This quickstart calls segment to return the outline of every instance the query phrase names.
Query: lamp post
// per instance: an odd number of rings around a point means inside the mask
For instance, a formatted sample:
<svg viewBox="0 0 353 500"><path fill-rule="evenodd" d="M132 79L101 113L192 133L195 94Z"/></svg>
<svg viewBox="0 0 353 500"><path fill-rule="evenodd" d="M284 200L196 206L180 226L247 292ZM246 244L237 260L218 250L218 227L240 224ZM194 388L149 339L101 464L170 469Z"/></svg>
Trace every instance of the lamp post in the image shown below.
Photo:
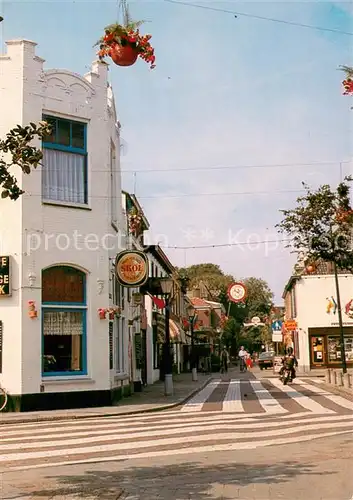
<svg viewBox="0 0 353 500"><path fill-rule="evenodd" d="M191 359L192 377L192 381L196 381L198 380L197 373L196 358L194 338L194 326L197 315L195 308L191 305L187 308L190 329L191 339Z"/></svg>
<svg viewBox="0 0 353 500"><path fill-rule="evenodd" d="M168 278L160 278L160 284L162 292L165 297L165 350L164 354L165 366L165 378L164 383L166 396L173 395L173 388L172 365L172 361L170 349L170 322L169 324L170 316L170 297L172 293L173 289L173 280Z"/></svg>
<svg viewBox="0 0 353 500"><path fill-rule="evenodd" d="M336 289L337 307L338 318L339 322L340 336L340 347L343 373L347 373L347 366L345 354L344 335L344 330L343 325L342 314L340 294L338 274L337 264L334 261L334 267L335 285Z"/></svg>

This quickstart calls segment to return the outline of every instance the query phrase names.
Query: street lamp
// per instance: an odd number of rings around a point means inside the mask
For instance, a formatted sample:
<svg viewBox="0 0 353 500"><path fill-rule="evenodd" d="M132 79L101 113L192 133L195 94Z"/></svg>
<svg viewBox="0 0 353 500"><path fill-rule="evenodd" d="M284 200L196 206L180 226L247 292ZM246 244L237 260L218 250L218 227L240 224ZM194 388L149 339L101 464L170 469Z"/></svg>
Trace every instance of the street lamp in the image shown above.
<svg viewBox="0 0 353 500"><path fill-rule="evenodd" d="M172 279L166 278L160 278L160 284L162 292L165 297L165 351L164 355L165 361L165 396L173 395L173 389L172 366L172 361L170 349L170 322L169 324L170 316L170 298L173 291L173 287L174 283Z"/></svg>
<svg viewBox="0 0 353 500"><path fill-rule="evenodd" d="M194 344L194 326L197 315L196 309L190 304L187 308L188 318L190 328L191 340L191 359L192 377L192 381L196 381L198 380L197 375L196 356Z"/></svg>
<svg viewBox="0 0 353 500"><path fill-rule="evenodd" d="M344 332L342 314L341 301L338 275L338 271L336 262L334 262L334 272L336 292L337 304L337 308L339 324L340 336L340 347L343 373L347 373L347 367L345 351L344 338Z"/></svg>

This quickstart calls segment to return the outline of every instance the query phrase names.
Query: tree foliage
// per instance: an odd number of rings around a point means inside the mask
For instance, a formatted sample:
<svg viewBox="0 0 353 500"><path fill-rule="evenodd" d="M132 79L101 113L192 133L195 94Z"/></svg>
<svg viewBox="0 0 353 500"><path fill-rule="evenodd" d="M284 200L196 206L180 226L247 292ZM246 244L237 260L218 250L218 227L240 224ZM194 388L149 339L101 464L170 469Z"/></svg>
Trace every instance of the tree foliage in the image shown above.
<svg viewBox="0 0 353 500"><path fill-rule="evenodd" d="M321 186L314 192L303 182L307 194L297 199L297 205L294 209L282 210L283 220L276 226L280 232L289 235L292 241L288 246L292 245L295 251L303 253L307 261L315 262L321 260L335 263L339 269L353 271L353 250L352 246L353 212L350 200L350 187L351 177L347 177L338 186L335 191L328 185Z"/></svg>
<svg viewBox="0 0 353 500"><path fill-rule="evenodd" d="M35 147L31 146L31 141L36 137L41 139L50 134L51 130L49 125L45 122L40 122L38 126L33 123L24 127L18 125L7 133L6 138L0 141L0 178L1 198L8 198L12 200L17 200L24 192L19 186L16 177L9 172L10 168L17 166L26 174L30 174L32 168L36 168L42 159L42 151Z"/></svg>
<svg viewBox="0 0 353 500"><path fill-rule="evenodd" d="M219 297L224 294L230 283L235 279L230 275L224 274L219 265L211 263L203 263L184 268L178 269L179 275L187 276L189 280L189 289L205 288L209 295L211 300Z"/></svg>
<svg viewBox="0 0 353 500"><path fill-rule="evenodd" d="M254 277L249 277L241 281L244 283L247 289L247 296L244 303L235 303L229 301L227 293L228 288L231 283L237 281L232 275L225 274L218 265L211 263L204 263L191 266L186 268L182 268L178 270L179 274L189 278L189 289L205 287L209 300L217 300L222 303L228 316L228 319L223 329L223 333L222 342L229 348L234 350L238 348L241 342L248 346L249 349L263 342L264 334L264 330L270 330L266 327L254 328L245 328L244 323L248 322L253 316L259 316L264 322L268 318L273 304L273 294L268 285L264 280Z"/></svg>

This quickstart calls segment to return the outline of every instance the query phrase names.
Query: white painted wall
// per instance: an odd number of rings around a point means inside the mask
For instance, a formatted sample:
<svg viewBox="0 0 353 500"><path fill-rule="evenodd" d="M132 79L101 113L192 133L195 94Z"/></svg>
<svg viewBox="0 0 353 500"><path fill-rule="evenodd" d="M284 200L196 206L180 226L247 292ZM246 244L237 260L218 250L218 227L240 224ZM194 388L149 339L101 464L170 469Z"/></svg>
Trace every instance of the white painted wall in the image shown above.
<svg viewBox="0 0 353 500"><path fill-rule="evenodd" d="M13 169L26 193L18 201L0 200L0 245L1 255L11 255L13 266L12 282L14 290L12 298L3 298L0 303L0 316L4 324L4 346L3 373L0 377L0 382L11 394L38 393L42 384L41 369L41 270L52 265L69 264L81 268L87 272L88 325L88 377L54 377L50 381L46 376L44 384L46 392L108 389L114 384L109 369L108 321L98 320L97 308L110 306L109 283L113 259L124 243L124 239L119 239L111 224L110 203L110 142L114 143L116 151L117 192L120 200L121 182L119 154L120 149L119 134L112 91L108 87L108 65L97 61L92 64L91 72L83 77L67 71L55 69L47 71L43 69L44 61L35 54L35 43L21 40L7 42L7 54L0 57L0 137L4 136L7 131L18 123L24 125L42 120L42 113L87 122L88 130L89 210L62 206L43 205L41 198L41 167L27 177ZM29 319L27 312L27 300L35 300L38 308L38 319ZM121 205L117 202L118 212L116 217L121 229L124 221ZM28 273L33 273L38 277L34 287L29 287ZM115 236L105 239L111 247L108 252L102 248L104 237L109 234ZM32 251L28 244L31 233L38 247ZM104 279L104 291L98 295L97 282ZM68 249L62 250L57 246L64 245L65 239L71 242ZM129 312L124 310L124 315L128 318ZM126 339L126 360L128 344Z"/></svg>
<svg viewBox="0 0 353 500"><path fill-rule="evenodd" d="M300 356L299 363L300 369L307 371L310 366L310 359L308 329L316 327L338 327L338 314L333 314L333 312L327 313L328 298L332 296L337 303L334 275L324 275L318 276L314 275L312 276L304 276L295 283L296 311L296 320L298 324L298 331ZM350 318L345 312L346 304L353 299L353 275L339 275L339 283L342 311L344 326L353 326L353 318Z"/></svg>

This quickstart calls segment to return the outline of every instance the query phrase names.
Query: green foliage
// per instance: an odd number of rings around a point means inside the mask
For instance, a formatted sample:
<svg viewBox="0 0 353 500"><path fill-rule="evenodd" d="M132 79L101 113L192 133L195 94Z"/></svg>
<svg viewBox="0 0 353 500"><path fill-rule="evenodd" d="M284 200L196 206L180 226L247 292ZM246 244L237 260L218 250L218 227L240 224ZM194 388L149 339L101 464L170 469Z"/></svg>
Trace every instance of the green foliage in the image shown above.
<svg viewBox="0 0 353 500"><path fill-rule="evenodd" d="M349 66L343 65L342 64L339 68L340 70L345 72L347 78L352 78L353 80L353 68Z"/></svg>
<svg viewBox="0 0 353 500"><path fill-rule="evenodd" d="M341 269L353 271L353 255L352 242L353 212L350 201L350 187L351 177L346 177L334 191L329 185L322 185L314 192L303 182L307 194L297 199L297 205L294 209L286 210L281 210L284 216L282 221L276 226L281 233L285 233L291 237L292 245L297 252L303 252L308 261L317 261L321 260L334 263Z"/></svg>
<svg viewBox="0 0 353 500"><path fill-rule="evenodd" d="M227 292L228 287L232 282L237 281L233 276L224 274L219 265L211 263L205 263L179 269L178 270L179 275L187 276L189 280L189 289L198 288L204 286L208 292L210 300L215 300L221 302L224 306L229 319L224 326L222 337L222 343L234 352L239 346L241 342L252 345L263 343L266 336L270 328L244 328L243 324L249 320L254 316L259 316L263 321L269 316L273 303L273 294L268 285L264 280L254 277L247 278L241 281L247 286L247 297L245 303L239 303L229 302Z"/></svg>
<svg viewBox="0 0 353 500"><path fill-rule="evenodd" d="M179 274L183 276L187 276L189 281L189 289L192 289L204 286L207 290L211 300L217 300L220 295L225 294L228 286L235 279L230 275L225 275L218 265L211 263L204 263L202 264L193 265L187 268L182 268L178 269Z"/></svg>
<svg viewBox="0 0 353 500"><path fill-rule="evenodd" d="M18 125L7 133L5 140L0 140L0 189L2 187L1 198L8 198L12 200L17 200L24 192L18 185L18 181L14 176L10 174L9 169L14 166L21 168L22 172L26 174L30 174L32 168L36 168L39 165L43 155L41 150L30 145L31 141L36 137L41 139L51 133L51 129L46 122L40 122L38 126L33 123L25 127Z"/></svg>

